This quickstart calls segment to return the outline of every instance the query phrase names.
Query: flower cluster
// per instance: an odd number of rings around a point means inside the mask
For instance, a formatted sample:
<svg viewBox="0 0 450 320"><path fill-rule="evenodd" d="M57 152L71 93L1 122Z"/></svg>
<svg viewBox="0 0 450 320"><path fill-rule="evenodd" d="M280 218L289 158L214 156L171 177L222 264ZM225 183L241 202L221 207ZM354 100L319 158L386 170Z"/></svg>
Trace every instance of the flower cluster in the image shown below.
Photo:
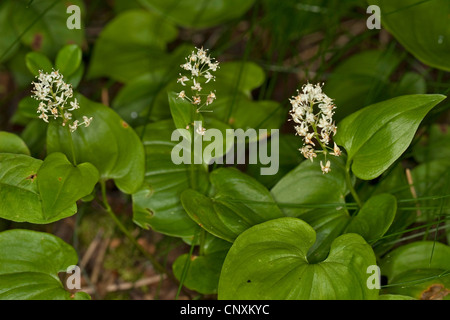
<svg viewBox="0 0 450 320"><path fill-rule="evenodd" d="M215 76L211 73L216 71L219 67L219 62L215 61L215 59L210 57L207 53L208 50L200 49L196 48L194 52L186 58L186 63L180 66L182 69L189 72L188 76L181 74L177 81L179 83L183 86L188 88L191 94L187 94L185 90L178 93L178 97L184 100L187 100L194 105L198 106L197 112L200 112L200 109L211 104L216 100L216 96L215 92L211 91L207 94L201 93L203 89L202 87L203 83L209 83L211 80L215 82Z"/></svg>
<svg viewBox="0 0 450 320"><path fill-rule="evenodd" d="M304 157L312 161L317 157L317 153L324 153L326 164L320 163L323 174L331 172L331 162L326 160L328 154L336 156L340 156L341 152L339 148L335 143L333 148L329 147L332 136L336 134L337 128L333 120L334 111L336 108L332 99L322 92L322 85L318 84L314 85L308 83L302 87L301 93L300 90L296 96L289 100L292 106L290 114L296 125L295 127L297 134L302 137L304 144L300 150ZM322 150L316 150L316 143L320 146Z"/></svg>
<svg viewBox="0 0 450 320"><path fill-rule="evenodd" d="M39 118L48 123L49 121L49 117L53 117L53 119L61 118L63 127L68 124L70 131L74 132L79 126L83 125L88 128L93 118L89 118L83 115L83 122L76 120L71 123L68 122L72 120L72 114L71 112L80 108L77 99L73 99L73 90L71 85L64 82L63 75L54 70L50 73L45 73L39 70L39 76L35 77L39 80L37 82L33 82L34 88L32 97L39 101L40 101L37 111L40 115Z"/></svg>

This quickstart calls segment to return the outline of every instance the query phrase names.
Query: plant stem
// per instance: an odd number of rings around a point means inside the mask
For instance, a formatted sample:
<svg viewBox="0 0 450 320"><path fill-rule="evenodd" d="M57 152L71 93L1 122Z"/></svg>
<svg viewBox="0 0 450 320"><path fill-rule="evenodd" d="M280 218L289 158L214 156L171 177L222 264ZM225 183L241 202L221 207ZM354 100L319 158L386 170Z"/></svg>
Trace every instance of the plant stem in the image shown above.
<svg viewBox="0 0 450 320"><path fill-rule="evenodd" d="M349 189L353 197L359 208L363 207L362 206L362 203L353 185L350 174L350 165L348 162L345 170L346 182Z"/></svg>
<svg viewBox="0 0 450 320"><path fill-rule="evenodd" d="M172 281L178 282L174 276L170 273L150 254L143 248L131 234L117 217L110 206L107 199L105 181L100 181L101 188L102 194L102 198L105 209L117 226L141 253L150 261L153 266L158 272L162 274L166 274Z"/></svg>
<svg viewBox="0 0 450 320"><path fill-rule="evenodd" d="M176 294L175 300L178 300L179 295L182 289L182 287L188 273L194 248L196 246L197 238L198 233L196 233L193 238L189 253L188 254L186 261L183 268L182 274L180 278L180 282L179 287Z"/></svg>
<svg viewBox="0 0 450 320"><path fill-rule="evenodd" d="M66 127L68 131L69 135L70 146L71 148L72 158L74 166L77 166L77 163L75 154L75 150L73 142L72 135L70 131L70 128L68 127Z"/></svg>

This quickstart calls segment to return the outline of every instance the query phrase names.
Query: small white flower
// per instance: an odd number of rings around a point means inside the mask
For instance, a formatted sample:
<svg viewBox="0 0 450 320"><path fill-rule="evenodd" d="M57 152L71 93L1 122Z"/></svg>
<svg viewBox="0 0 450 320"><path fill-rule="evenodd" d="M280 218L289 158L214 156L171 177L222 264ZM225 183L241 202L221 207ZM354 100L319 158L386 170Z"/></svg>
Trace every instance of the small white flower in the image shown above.
<svg viewBox="0 0 450 320"><path fill-rule="evenodd" d="M77 130L79 123L79 121L77 120L75 120L72 125L69 125L69 128L71 132L73 132Z"/></svg>
<svg viewBox="0 0 450 320"><path fill-rule="evenodd" d="M191 102L195 105L200 105L201 103L201 97L199 96L194 96L193 98L193 102Z"/></svg>
<svg viewBox="0 0 450 320"><path fill-rule="evenodd" d="M306 115L305 119L307 123L311 124L315 123L316 119L314 114L310 112L307 112Z"/></svg>
<svg viewBox="0 0 450 320"><path fill-rule="evenodd" d="M80 107L76 98L73 100L75 101L71 101L70 104L71 108L67 111L73 111L79 109Z"/></svg>
<svg viewBox="0 0 450 320"><path fill-rule="evenodd" d="M331 167L331 162L329 161L328 160L325 166L324 166L322 162L323 161L320 161L321 169L323 173L324 174L329 173L331 170L330 165Z"/></svg>
<svg viewBox="0 0 450 320"><path fill-rule="evenodd" d="M301 123L301 125L300 126L296 126L295 128L297 132L298 135L304 137L307 135L308 135L308 127L305 123Z"/></svg>
<svg viewBox="0 0 450 320"><path fill-rule="evenodd" d="M40 119L44 119L42 120L48 123L48 118L47 114L43 113L41 113L39 117Z"/></svg>
<svg viewBox="0 0 450 320"><path fill-rule="evenodd" d="M47 111L45 103L41 102L40 101L39 106L37 110L37 113L46 113Z"/></svg>
<svg viewBox="0 0 450 320"><path fill-rule="evenodd" d="M189 78L185 76L183 76L177 80L177 83L180 83L184 86L186 86L185 82L189 81Z"/></svg>
<svg viewBox="0 0 450 320"><path fill-rule="evenodd" d="M304 139L305 143L305 144L309 144L313 146L315 146L314 142L312 141L313 137L314 139L315 133L312 132L312 133L307 134Z"/></svg>
<svg viewBox="0 0 450 320"><path fill-rule="evenodd" d="M219 69L219 62L215 62L213 63L209 63L208 65L210 70L214 72L217 71L218 67Z"/></svg>
<svg viewBox="0 0 450 320"><path fill-rule="evenodd" d="M317 155L314 150L310 145L304 145L300 150L303 155L306 159L310 159L312 163L313 161L313 159L317 157Z"/></svg>
<svg viewBox="0 0 450 320"><path fill-rule="evenodd" d="M178 98L181 98L183 101L186 97L185 91L181 91L178 95Z"/></svg>
<svg viewBox="0 0 450 320"><path fill-rule="evenodd" d="M339 147L335 144L337 143L334 143L334 148L333 153L330 154L338 157L341 155L341 151Z"/></svg>
<svg viewBox="0 0 450 320"><path fill-rule="evenodd" d="M205 136L206 130L206 129L201 126L199 126L196 130L196 131L198 134L203 136L204 134Z"/></svg>
<svg viewBox="0 0 450 320"><path fill-rule="evenodd" d="M207 72L206 72L204 76L207 81L204 83L209 83L210 81L215 79L215 78L209 71Z"/></svg>
<svg viewBox="0 0 450 320"><path fill-rule="evenodd" d="M202 88L199 82L196 82L195 78L193 81L194 83L193 87L192 85L191 88L194 91L198 91L199 93L202 89Z"/></svg>
<svg viewBox="0 0 450 320"><path fill-rule="evenodd" d="M84 123L85 127L88 127L91 123L93 119L93 117L87 118L89 117L83 116L83 122L84 120L83 125Z"/></svg>

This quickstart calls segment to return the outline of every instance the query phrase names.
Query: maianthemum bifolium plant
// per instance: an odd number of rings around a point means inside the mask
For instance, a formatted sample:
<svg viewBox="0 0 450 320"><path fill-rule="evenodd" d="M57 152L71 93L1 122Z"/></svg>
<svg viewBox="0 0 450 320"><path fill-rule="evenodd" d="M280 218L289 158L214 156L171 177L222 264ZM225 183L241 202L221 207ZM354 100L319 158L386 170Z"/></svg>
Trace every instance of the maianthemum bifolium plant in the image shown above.
<svg viewBox="0 0 450 320"><path fill-rule="evenodd" d="M98 268L90 274L79 241L70 241L50 232L66 221L75 221L74 238L83 233L82 220L101 216L119 230L133 250L125 250L126 260L132 265L148 262L153 273L177 288L176 299L183 295L193 299L212 298L226 300L370 300L449 299L450 288L450 259L448 215L450 137L447 130L449 51L447 18L450 13L446 0L412 3L405 0L323 1L221 0L210 4L184 0L174 7L167 1L145 0L131 4L123 0L101 7L113 16L93 42L86 42L85 30L66 28L66 3L46 0L0 2L0 63L21 93L16 104L5 98L15 109L12 117L0 123L0 281L0 299L99 299L98 293L89 284L90 277L98 279ZM157 242L151 251L130 227L179 243L184 250L169 265ZM383 30L367 30L344 41L348 26L340 22L346 18L366 26L368 5L380 6ZM251 161L270 149L278 172L262 175L266 162ZM99 13L79 0L70 3L80 8L87 27ZM129 267L115 267L122 278L128 275ZM173 162L175 153L191 161ZM180 140L189 142L189 148L180 148ZM194 34L195 44L185 40Z"/></svg>

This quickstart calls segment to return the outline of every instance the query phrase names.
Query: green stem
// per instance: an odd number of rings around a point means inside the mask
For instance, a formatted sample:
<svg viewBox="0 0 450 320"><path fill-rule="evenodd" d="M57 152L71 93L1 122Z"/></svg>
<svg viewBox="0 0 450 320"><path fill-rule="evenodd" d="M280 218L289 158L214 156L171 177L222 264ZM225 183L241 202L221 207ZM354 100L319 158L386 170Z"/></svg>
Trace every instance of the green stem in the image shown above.
<svg viewBox="0 0 450 320"><path fill-rule="evenodd" d="M74 166L77 166L77 163L75 154L75 150L73 141L71 132L69 127L68 126L66 127L69 134L69 143L71 148L72 158Z"/></svg>
<svg viewBox="0 0 450 320"><path fill-rule="evenodd" d="M181 277L180 278L180 282L176 295L175 300L178 300L178 298L183 286L183 284L187 276L190 266L192 256L194 249L196 245L198 233L196 233L193 238L189 253L188 254L186 261L183 268Z"/></svg>
<svg viewBox="0 0 450 320"><path fill-rule="evenodd" d="M102 198L105 209L117 226L124 234L142 254L150 261L153 266L158 272L162 274L166 274L170 279L177 283L178 282L174 276L170 273L150 254L143 248L131 234L117 217L110 206L107 199L105 181L100 181L101 188L102 194Z"/></svg>
<svg viewBox="0 0 450 320"><path fill-rule="evenodd" d="M349 189L353 197L359 208L363 207L362 206L362 203L353 185L350 174L350 165L348 162L345 170L346 182Z"/></svg>

